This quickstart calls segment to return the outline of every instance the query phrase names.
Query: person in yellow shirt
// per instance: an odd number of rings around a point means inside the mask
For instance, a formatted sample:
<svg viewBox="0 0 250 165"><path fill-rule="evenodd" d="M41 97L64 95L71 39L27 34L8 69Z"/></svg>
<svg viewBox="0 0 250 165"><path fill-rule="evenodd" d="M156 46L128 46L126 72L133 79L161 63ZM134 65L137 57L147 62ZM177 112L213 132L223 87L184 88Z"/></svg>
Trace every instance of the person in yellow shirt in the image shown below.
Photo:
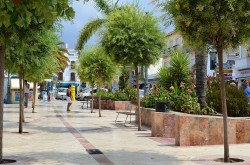
<svg viewBox="0 0 250 165"><path fill-rule="evenodd" d="M66 95L67 103L68 101L67 107L67 111L70 111L70 109L69 109L72 104L71 95L71 89L70 91L71 85L68 85L68 87Z"/></svg>

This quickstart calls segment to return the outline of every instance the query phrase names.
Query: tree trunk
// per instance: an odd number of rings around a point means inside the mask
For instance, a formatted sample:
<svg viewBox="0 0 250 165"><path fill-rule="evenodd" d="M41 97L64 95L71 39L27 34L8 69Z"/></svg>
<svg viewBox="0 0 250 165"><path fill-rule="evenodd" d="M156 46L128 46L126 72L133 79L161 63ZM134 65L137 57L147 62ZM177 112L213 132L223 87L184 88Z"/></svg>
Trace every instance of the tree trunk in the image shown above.
<svg viewBox="0 0 250 165"><path fill-rule="evenodd" d="M25 75L24 70L22 66L22 91L21 89L22 93L22 99L23 97L22 101L23 99L21 108L22 114L22 121L25 122L24 113L24 101L25 97L24 84L25 84L24 81L25 83L24 77L24 73ZM28 103L28 100L27 101Z"/></svg>
<svg viewBox="0 0 250 165"><path fill-rule="evenodd" d="M3 136L3 110L4 94L4 65L5 53L5 49L6 51L5 45L0 45L0 162L2 162L3 158L2 159L3 154L2 152L3 144L3 140L2 142Z"/></svg>
<svg viewBox="0 0 250 165"><path fill-rule="evenodd" d="M224 160L225 162L229 162L229 150L228 133L227 116L227 112L226 97L225 86L225 82L223 68L223 51L222 47L218 47L217 49L219 62L219 73L221 81L220 83L221 93L221 101L223 114L223 118L224 134Z"/></svg>
<svg viewBox="0 0 250 165"><path fill-rule="evenodd" d="M203 108L207 106L205 98L206 94L207 80L207 55L204 51L200 50L195 52L195 64L196 70L195 68L196 74L196 93L198 97L198 101L200 104L202 109Z"/></svg>
<svg viewBox="0 0 250 165"><path fill-rule="evenodd" d="M99 117L101 117L101 98L100 89L100 85L98 85L98 91L99 99L98 97L99 105ZM92 91L92 93L93 93L93 92Z"/></svg>
<svg viewBox="0 0 250 165"><path fill-rule="evenodd" d="M91 113L93 113L93 102L94 104L93 100L94 98L93 94L94 96L93 91L93 87L92 85L92 89L91 96L92 96L91 103Z"/></svg>
<svg viewBox="0 0 250 165"><path fill-rule="evenodd" d="M20 97L19 102L19 133L22 133L23 132L22 125L23 118L22 113L22 107L24 106L23 103L24 99L23 101L23 91L22 87L23 89L22 80L22 76L23 78L22 73L22 68L20 65L19 76L19 91L20 95L19 99Z"/></svg>
<svg viewBox="0 0 250 165"><path fill-rule="evenodd" d="M35 113L35 103L37 98L36 97L37 86L37 82L34 82L33 89L33 93L32 106L32 113Z"/></svg>
<svg viewBox="0 0 250 165"><path fill-rule="evenodd" d="M137 104L138 108L137 106L138 110L138 131L141 131L141 113L140 102L139 87L139 77L138 70L138 66L135 66L135 70L136 82L137 96Z"/></svg>

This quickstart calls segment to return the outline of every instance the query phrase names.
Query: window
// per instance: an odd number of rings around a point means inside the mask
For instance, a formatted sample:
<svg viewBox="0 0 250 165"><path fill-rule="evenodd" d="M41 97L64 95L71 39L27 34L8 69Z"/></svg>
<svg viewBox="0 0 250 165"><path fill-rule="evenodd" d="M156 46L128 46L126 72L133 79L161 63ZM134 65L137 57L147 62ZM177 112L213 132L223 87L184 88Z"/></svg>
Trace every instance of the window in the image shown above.
<svg viewBox="0 0 250 165"><path fill-rule="evenodd" d="M76 73L72 72L70 77L70 81L76 81L75 78L75 74Z"/></svg>
<svg viewBox="0 0 250 165"><path fill-rule="evenodd" d="M71 61L71 69L75 69L75 61Z"/></svg>
<svg viewBox="0 0 250 165"><path fill-rule="evenodd" d="M64 73L60 72L58 74L58 80L61 80L62 82L63 78L63 74Z"/></svg>

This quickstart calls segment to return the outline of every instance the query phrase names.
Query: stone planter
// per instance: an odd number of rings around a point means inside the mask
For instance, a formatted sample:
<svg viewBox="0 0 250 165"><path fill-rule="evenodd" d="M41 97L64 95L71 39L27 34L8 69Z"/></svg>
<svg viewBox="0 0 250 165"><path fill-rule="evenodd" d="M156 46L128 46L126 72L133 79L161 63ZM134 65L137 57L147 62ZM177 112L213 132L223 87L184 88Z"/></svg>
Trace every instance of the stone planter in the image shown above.
<svg viewBox="0 0 250 165"><path fill-rule="evenodd" d="M142 108L141 113L141 119L142 125L144 125L150 127L151 127L151 113L156 111L155 110L154 108ZM138 115L136 115L136 121L138 124ZM138 114L137 109L136 111L137 113L135 114Z"/></svg>
<svg viewBox="0 0 250 165"><path fill-rule="evenodd" d="M101 100L101 109L114 110L130 110L131 106L130 101L121 101L105 100ZM96 109L100 108L99 107L99 103L98 100L95 99L93 103L93 107Z"/></svg>
<svg viewBox="0 0 250 165"><path fill-rule="evenodd" d="M152 112L151 124L152 136L164 137L169 138L175 138L175 144L178 146L185 146L208 145L212 145L223 144L224 137L223 128L223 118L217 116L195 115L186 114L175 112L166 113L158 112ZM236 118L228 117L228 125L229 143L231 144L250 143L250 118Z"/></svg>

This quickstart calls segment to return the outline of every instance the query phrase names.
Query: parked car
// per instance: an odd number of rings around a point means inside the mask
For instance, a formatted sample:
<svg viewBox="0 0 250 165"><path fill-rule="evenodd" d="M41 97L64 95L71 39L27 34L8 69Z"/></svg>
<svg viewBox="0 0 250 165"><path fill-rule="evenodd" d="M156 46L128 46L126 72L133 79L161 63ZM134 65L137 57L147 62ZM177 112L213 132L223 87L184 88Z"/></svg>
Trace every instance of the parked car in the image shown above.
<svg viewBox="0 0 250 165"><path fill-rule="evenodd" d="M65 100L66 100L66 98L67 88L59 88L57 93L56 94L56 99Z"/></svg>
<svg viewBox="0 0 250 165"><path fill-rule="evenodd" d="M76 98L75 96L76 100L86 100L87 95L88 96L91 96L92 92L92 88L86 88L81 92L77 93ZM108 90L104 88L100 88L100 90L105 91L107 92ZM97 92L97 88L94 88L93 91L95 94Z"/></svg>
<svg viewBox="0 0 250 165"><path fill-rule="evenodd" d="M144 97L144 89L139 89L139 93L141 99L142 98Z"/></svg>

